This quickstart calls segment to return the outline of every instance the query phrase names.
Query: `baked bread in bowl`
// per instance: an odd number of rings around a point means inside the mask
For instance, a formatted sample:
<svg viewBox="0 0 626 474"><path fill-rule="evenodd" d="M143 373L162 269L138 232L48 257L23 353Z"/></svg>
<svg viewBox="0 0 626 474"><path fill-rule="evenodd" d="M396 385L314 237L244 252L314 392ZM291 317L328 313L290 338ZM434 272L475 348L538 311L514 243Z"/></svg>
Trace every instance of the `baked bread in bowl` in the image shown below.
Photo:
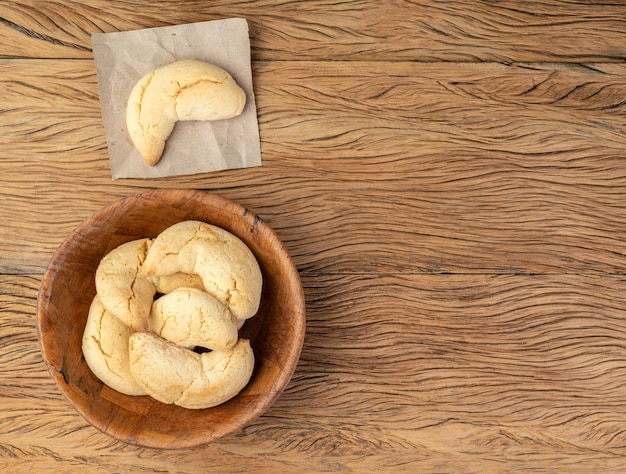
<svg viewBox="0 0 626 474"><path fill-rule="evenodd" d="M38 334L43 357L54 379L69 402L87 421L100 430L126 443L158 448L187 448L205 444L240 429L265 412L286 387L297 365L305 334L305 304L302 286L296 269L287 251L273 230L251 211L228 199L206 192L191 190L156 190L122 199L97 212L71 232L55 253L44 275L38 297L37 314ZM153 239L168 227L187 220L201 221L221 228L241 239L253 253L260 267L263 279L261 299L257 313L246 321L239 330L240 337L249 341L254 353L254 368L248 384L233 398L215 407L194 410L160 402L146 395L136 396L123 394L106 385L89 369L82 351L82 340L91 304L96 294L95 273L103 257L124 243L143 238Z"/></svg>

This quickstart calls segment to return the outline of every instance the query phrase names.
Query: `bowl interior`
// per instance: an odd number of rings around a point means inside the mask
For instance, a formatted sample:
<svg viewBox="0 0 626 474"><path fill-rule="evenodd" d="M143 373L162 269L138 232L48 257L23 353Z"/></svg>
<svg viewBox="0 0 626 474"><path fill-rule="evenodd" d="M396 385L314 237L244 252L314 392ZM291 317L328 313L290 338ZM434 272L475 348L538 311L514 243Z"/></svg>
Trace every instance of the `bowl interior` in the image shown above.
<svg viewBox="0 0 626 474"><path fill-rule="evenodd" d="M37 314L39 338L43 356L53 377L72 405L95 427L124 442L151 447L180 448L201 445L239 429L264 412L288 384L298 360L305 332L305 309L302 287L297 271L284 247L274 232L257 216L240 205L219 196L199 191L160 190L137 195L116 202L96 213L72 232L55 253L44 276L39 295ZM94 278L96 269L103 256L122 243L144 237L154 238L164 229L182 220L199 220L222 227L242 239L255 254L263 274L263 290L259 312L242 327L239 336L250 339L255 356L255 368L250 382L239 395L217 407L201 410L191 410L161 403L147 396L128 396L109 388L93 375L83 357L81 343L90 304L96 292Z"/></svg>

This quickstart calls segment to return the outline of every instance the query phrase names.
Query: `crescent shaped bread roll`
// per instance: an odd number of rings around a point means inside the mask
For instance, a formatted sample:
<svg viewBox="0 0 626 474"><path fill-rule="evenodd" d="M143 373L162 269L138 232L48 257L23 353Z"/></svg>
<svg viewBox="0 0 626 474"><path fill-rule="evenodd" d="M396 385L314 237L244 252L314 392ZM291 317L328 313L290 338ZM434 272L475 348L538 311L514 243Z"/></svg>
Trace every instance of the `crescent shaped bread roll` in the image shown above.
<svg viewBox="0 0 626 474"><path fill-rule="evenodd" d="M207 408L221 404L229 400L239 393L249 382L253 372L255 359L248 339L239 339L237 343L232 350L227 352L215 351L200 355L202 366L202 376L198 378L188 387L175 404L186 408L197 409Z"/></svg>
<svg viewBox="0 0 626 474"><path fill-rule="evenodd" d="M262 287L262 273L253 253L239 238L221 228L199 221L188 220L172 225L160 233L154 240L146 256L142 269L143 274L147 277L169 275L182 272L199 275L203 282L204 290L219 300L223 305L228 307L241 326L241 321L251 317L257 312L260 303Z"/></svg>
<svg viewBox="0 0 626 474"><path fill-rule="evenodd" d="M197 346L218 351L226 351L232 349L238 339L238 331L236 320L227 308L216 299L204 291L193 288L179 288L157 299L153 304L149 320L150 329L158 335L171 342L183 347L192 348Z"/></svg>
<svg viewBox="0 0 626 474"><path fill-rule="evenodd" d="M136 383L130 372L129 351L129 338L133 332L129 327L124 325L117 317L106 311L97 294L90 307L82 341L82 348L86 363L94 374L105 384L119 392L129 395L145 395L146 393L142 387Z"/></svg>
<svg viewBox="0 0 626 474"><path fill-rule="evenodd" d="M151 239L139 239L122 244L107 254L101 261L96 271L95 280L96 290L106 310L116 316L126 325L137 331L146 330L148 326L148 317L156 290L154 285L139 273L151 243Z"/></svg>
<svg viewBox="0 0 626 474"><path fill-rule="evenodd" d="M227 71L215 65L202 61L191 59L185 59L164 66L150 72L140 79L133 88L128 99L126 119L128 131L135 146L145 161L151 166L156 165L162 156L166 141L178 120L220 120L232 118L242 114L246 101L246 94Z"/></svg>
<svg viewBox="0 0 626 474"><path fill-rule="evenodd" d="M216 351L200 354L176 345L150 332L136 332L129 338L129 353L131 374L150 396L166 404L175 404L185 408L199 409L212 407L223 403L238 394L248 383L254 369L254 356L248 340L240 339L231 351Z"/></svg>

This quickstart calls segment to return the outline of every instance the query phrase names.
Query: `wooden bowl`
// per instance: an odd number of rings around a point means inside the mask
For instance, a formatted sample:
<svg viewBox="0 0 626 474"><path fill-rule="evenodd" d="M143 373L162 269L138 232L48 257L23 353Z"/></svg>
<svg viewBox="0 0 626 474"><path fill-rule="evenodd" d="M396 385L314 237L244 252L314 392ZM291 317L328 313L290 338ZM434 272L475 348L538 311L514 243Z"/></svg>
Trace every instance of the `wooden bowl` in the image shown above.
<svg viewBox="0 0 626 474"><path fill-rule="evenodd" d="M221 197L200 191L160 190L137 195L118 201L99 211L73 231L55 253L44 276L39 293L37 310L38 332L43 357L53 377L69 401L81 415L98 429L126 443L159 448L183 448L201 445L240 429L266 411L288 384L299 358L305 331L305 307L302 286L296 269L279 238L260 218L240 205ZM94 278L96 269L103 256L122 243L139 238L154 237L170 225L185 220L199 220L222 227L242 239L255 254L263 274L263 290L259 312L245 324L240 333L242 337L250 339L256 361L252 379L239 395L217 407L200 410L191 410L161 403L147 396L128 396L111 389L94 376L84 360L81 344L89 307L96 292Z"/></svg>

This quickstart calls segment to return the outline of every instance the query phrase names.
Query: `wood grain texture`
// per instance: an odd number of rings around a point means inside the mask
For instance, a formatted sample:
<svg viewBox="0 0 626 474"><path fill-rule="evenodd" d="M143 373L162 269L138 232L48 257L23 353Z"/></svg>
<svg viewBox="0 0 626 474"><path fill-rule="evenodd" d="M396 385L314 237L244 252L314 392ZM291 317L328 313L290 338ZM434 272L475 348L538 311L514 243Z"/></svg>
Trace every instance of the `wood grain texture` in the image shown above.
<svg viewBox="0 0 626 474"><path fill-rule="evenodd" d="M307 338L292 383L266 414L243 430L200 449L169 452L129 446L105 436L82 420L61 396L40 359L34 321L38 276L0 276L0 387L0 468L10 473L26 465L46 473L62 465L104 472L112 470L196 472L205 469L233 472L301 471L312 472L357 472L373 466L386 472L404 472L408 469L477 472L525 469L535 472L560 472L602 466L614 472L625 469L626 386L622 382L626 373L626 279L622 276L536 275L323 275L302 273L308 308Z"/></svg>
<svg viewBox="0 0 626 474"><path fill-rule="evenodd" d="M409 0L359 1L318 0L305 2L245 1L232 2L164 1L154 3L137 0L79 2L75 1L5 0L0 5L0 57L91 58L90 34L94 32L108 32L244 16L249 21L254 60L378 60L431 61L564 62L622 62L626 56L623 37L626 32L626 6L622 1L600 2L578 1L458 1L418 2Z"/></svg>
<svg viewBox="0 0 626 474"><path fill-rule="evenodd" d="M0 143L5 151L0 170L6 182L0 193L6 205L0 209L0 239L5 243L0 259L2 272L42 272L54 251L70 230L93 212L117 198L152 186L210 189L240 202L262 216L282 238L300 269L323 272L622 272L626 264L626 245L621 235L626 214L626 174L622 157L626 139L626 68L622 65L529 65L421 64L370 62L333 63L287 62L254 64L263 157L263 167L155 181L111 180L93 63L79 60L46 62L9 59L0 63L0 114L12 118L1 123Z"/></svg>
<svg viewBox="0 0 626 474"><path fill-rule="evenodd" d="M0 7L0 472L26 472L334 472L626 472L626 353L625 200L626 4L623 0L449 1L199 1L5 0ZM117 198L153 188L205 189L233 199L260 215L277 233L296 262L304 287L307 310L307 332L301 358L290 384L267 413L242 430L202 448L165 451L129 446L99 432L78 415L54 384L41 357L36 332L36 297L43 273L56 247L78 223ZM119 31L241 16L249 22L263 161L263 167L162 180L111 180L90 41L90 33Z"/></svg>

